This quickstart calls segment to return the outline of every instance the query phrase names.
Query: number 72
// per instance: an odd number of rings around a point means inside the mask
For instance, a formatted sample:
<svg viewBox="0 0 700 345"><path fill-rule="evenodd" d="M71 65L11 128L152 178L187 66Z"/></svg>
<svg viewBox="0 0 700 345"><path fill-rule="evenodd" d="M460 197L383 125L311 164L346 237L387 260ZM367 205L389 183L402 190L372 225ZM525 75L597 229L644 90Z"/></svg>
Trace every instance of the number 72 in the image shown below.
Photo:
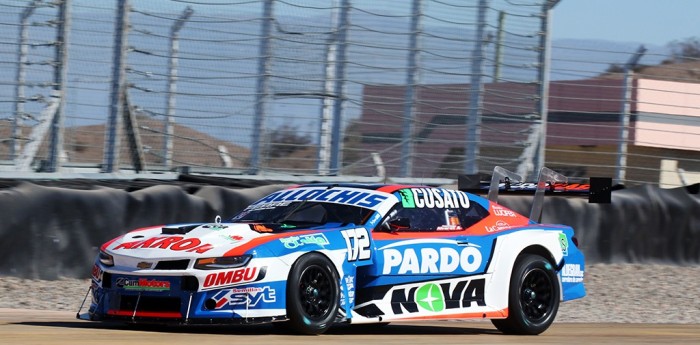
<svg viewBox="0 0 700 345"><path fill-rule="evenodd" d="M359 228L342 231L341 232L345 240L348 250L348 261L365 260L370 259L371 255L369 235L365 228Z"/></svg>

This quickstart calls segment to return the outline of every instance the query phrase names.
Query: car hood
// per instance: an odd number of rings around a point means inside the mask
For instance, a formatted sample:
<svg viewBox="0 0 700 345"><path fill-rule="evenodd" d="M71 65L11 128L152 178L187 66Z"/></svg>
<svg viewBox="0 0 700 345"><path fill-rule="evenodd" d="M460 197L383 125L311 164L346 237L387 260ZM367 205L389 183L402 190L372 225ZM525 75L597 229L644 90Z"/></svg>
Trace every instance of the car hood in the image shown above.
<svg viewBox="0 0 700 345"><path fill-rule="evenodd" d="M272 229L263 224L233 223L217 223L213 224L182 224L152 227L136 230L126 234L105 245L102 249L112 255L148 259L164 259L214 257L230 255L238 255L261 244L280 238L309 231L293 231L278 233L272 233Z"/></svg>

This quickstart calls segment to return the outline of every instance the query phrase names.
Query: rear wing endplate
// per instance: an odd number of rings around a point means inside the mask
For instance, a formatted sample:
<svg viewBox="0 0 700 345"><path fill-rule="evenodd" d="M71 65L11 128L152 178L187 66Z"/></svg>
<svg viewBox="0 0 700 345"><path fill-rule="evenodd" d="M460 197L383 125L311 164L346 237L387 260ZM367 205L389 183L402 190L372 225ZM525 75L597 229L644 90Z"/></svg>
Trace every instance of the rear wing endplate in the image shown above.
<svg viewBox="0 0 700 345"><path fill-rule="evenodd" d="M588 197L589 203L611 203L611 190L616 189L612 185L612 178L602 177L589 177L589 183L569 183L567 177L551 169L544 167L540 170L537 182L523 182L522 176L499 166L495 166L490 182L483 182L473 175L460 175L458 179L458 189L477 194L483 194L487 192L489 201L497 202L499 194L530 194L534 191L534 197L530 214L530 220L540 222L545 195Z"/></svg>

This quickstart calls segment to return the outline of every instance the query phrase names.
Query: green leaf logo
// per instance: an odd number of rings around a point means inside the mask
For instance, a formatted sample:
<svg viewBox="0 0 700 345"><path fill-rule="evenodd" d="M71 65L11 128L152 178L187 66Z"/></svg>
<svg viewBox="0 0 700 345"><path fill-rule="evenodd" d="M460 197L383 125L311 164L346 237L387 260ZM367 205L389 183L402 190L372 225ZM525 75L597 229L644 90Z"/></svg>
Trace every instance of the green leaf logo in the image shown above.
<svg viewBox="0 0 700 345"><path fill-rule="evenodd" d="M563 233L559 233L559 240L563 255L566 256L568 256L568 240L567 236Z"/></svg>
<svg viewBox="0 0 700 345"><path fill-rule="evenodd" d="M402 206L405 208L415 208L415 203L414 201L412 192L408 189L404 189L399 191L400 196L401 194L401 198Z"/></svg>
<svg viewBox="0 0 700 345"><path fill-rule="evenodd" d="M427 284L420 287L416 292L415 296L416 304L423 309L433 312L442 312L445 308L445 303L443 294L441 289L438 285L434 284Z"/></svg>

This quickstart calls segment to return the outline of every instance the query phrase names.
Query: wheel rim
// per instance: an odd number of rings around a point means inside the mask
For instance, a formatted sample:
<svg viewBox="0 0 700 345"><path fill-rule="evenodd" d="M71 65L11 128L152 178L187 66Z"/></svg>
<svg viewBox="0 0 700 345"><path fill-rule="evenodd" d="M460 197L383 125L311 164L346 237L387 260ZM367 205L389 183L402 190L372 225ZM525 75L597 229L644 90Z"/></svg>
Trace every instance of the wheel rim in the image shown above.
<svg viewBox="0 0 700 345"><path fill-rule="evenodd" d="M553 282L549 274L544 269L532 269L526 273L522 281L520 292L520 302L524 315L530 322L537 323L546 319L551 313L554 303L553 286Z"/></svg>
<svg viewBox="0 0 700 345"><path fill-rule="evenodd" d="M330 311L330 307L333 298L332 277L326 270L318 266L309 266L301 273L299 295L303 311L310 319L319 320L324 319Z"/></svg>

